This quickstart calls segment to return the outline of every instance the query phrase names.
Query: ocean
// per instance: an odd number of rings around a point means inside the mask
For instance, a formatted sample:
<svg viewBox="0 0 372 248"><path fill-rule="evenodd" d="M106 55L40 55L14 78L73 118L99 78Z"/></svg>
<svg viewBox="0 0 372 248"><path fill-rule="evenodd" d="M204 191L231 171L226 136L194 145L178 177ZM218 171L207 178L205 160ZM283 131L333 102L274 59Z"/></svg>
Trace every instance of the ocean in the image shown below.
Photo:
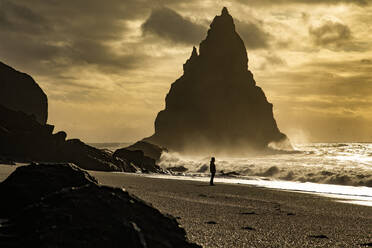
<svg viewBox="0 0 372 248"><path fill-rule="evenodd" d="M322 183L343 185L360 186L367 186L372 187L372 143L313 143L309 144L301 144L295 146L295 152L273 154L269 155L255 155L243 157L216 157L216 162L217 170L234 177L260 178L290 181ZM209 165L210 157L189 157L174 153L165 153L161 158L160 164L163 168L183 166L189 170L185 174L203 174L203 168Z"/></svg>
<svg viewBox="0 0 372 248"><path fill-rule="evenodd" d="M248 184L264 187L321 194L327 196L350 200L355 203L372 206L372 143L309 143L294 145L294 151L288 152L279 151L275 154L255 155L240 157L216 157L217 177L215 181L220 182ZM150 175L156 177L164 177L181 180L193 180L208 181L210 156L187 156L176 153L164 153L161 157L159 164L164 169L184 166L187 170L183 172L175 172L170 175ZM119 148L121 144L117 144L117 146L100 144L99 148L114 149Z"/></svg>

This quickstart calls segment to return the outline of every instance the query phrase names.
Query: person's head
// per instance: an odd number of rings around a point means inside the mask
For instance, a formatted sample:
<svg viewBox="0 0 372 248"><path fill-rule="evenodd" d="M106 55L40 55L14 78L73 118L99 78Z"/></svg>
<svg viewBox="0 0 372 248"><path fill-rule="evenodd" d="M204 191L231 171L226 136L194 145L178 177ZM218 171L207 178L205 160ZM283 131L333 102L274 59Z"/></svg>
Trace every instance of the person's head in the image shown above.
<svg viewBox="0 0 372 248"><path fill-rule="evenodd" d="M213 163L215 161L215 157L212 157L211 160Z"/></svg>

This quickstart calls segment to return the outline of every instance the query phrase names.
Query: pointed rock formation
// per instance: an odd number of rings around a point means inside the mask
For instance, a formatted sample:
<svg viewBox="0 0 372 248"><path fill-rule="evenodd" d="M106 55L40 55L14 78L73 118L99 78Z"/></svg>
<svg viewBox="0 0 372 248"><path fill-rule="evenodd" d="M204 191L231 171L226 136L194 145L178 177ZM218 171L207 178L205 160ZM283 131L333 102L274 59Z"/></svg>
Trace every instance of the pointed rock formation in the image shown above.
<svg viewBox="0 0 372 248"><path fill-rule="evenodd" d="M47 96L39 86L33 79L32 77L24 73L22 73L0 62L0 104L12 110L21 111L29 115L33 115L38 122L42 124L46 124L48 115L48 107Z"/></svg>
<svg viewBox="0 0 372 248"><path fill-rule="evenodd" d="M221 15L215 17L210 26L207 37L200 43L199 56L194 46L191 56L183 66L184 74L172 84L169 92L166 97L166 108L159 112L155 121L155 134L143 140L175 151L192 152L198 152L202 151L215 152L245 151L249 149L265 149L270 142L285 140L286 136L280 132L273 116L272 104L268 102L264 93L261 88L257 86L252 74L248 69L248 58L244 43L236 31L234 22L232 17L228 12L227 8L223 8Z"/></svg>

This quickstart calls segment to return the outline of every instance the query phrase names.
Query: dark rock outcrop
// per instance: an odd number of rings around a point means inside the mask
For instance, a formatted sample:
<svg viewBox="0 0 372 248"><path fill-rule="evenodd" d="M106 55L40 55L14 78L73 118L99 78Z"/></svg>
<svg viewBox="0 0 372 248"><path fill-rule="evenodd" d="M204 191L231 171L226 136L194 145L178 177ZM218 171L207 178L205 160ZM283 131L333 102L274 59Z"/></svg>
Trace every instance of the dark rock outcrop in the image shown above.
<svg viewBox="0 0 372 248"><path fill-rule="evenodd" d="M66 140L66 132L60 132L53 134L53 125L41 124L31 116L19 111L14 111L0 105L0 132L0 156L10 161L23 162L69 162L74 163L80 167L88 170L109 171L120 171L125 170L125 162L114 158L108 153L85 144L79 140Z"/></svg>
<svg viewBox="0 0 372 248"><path fill-rule="evenodd" d="M141 150L131 150L124 148L115 151L113 155L113 158L118 159L120 159L131 165L132 165L142 172L163 172L163 170L156 164L156 160L152 158L145 156L143 151Z"/></svg>
<svg viewBox="0 0 372 248"><path fill-rule="evenodd" d="M120 171L125 170L125 162L116 159L112 157L112 155L105 151L90 146L84 143L78 139L72 139L70 140L66 140L61 148L60 155L59 154L60 160L77 164L81 168L89 170L102 171Z"/></svg>
<svg viewBox="0 0 372 248"><path fill-rule="evenodd" d="M77 139L70 140L66 140L67 135L64 131L53 134L54 126L46 124L47 118L47 97L42 90L29 75L19 72L8 66L0 62L0 160L8 164L15 162L70 162L75 164L84 169L100 171L119 171L134 172L138 170L156 172L161 171L154 161L159 159L163 149L151 144L144 142L139 142L127 148L130 150L143 150L148 156L141 154L136 159L132 159L132 153L127 157L123 156L122 152L120 156L113 156L110 152L95 148L84 143Z"/></svg>
<svg viewBox="0 0 372 248"><path fill-rule="evenodd" d="M0 119L0 159L8 163L15 162L47 162L58 163L63 162L74 163L82 169L100 171L117 171L134 172L138 171L149 172L162 172L155 159L145 156L143 151L139 150L135 151L124 149L119 149L113 154L107 151L90 146L77 139L66 140L66 134L64 131L53 134L54 126L46 124L44 125L39 123L31 116L19 111L14 111L0 105L0 114L3 118ZM143 142L136 147L143 149L153 157L160 158L162 149L154 145ZM131 146L132 149L137 146Z"/></svg>
<svg viewBox="0 0 372 248"><path fill-rule="evenodd" d="M236 31L233 19L225 7L221 15L215 17L210 27L206 39L201 42L199 49L199 56L194 46L191 56L184 65L184 74L172 84L171 88L166 97L166 108L159 112L155 121L155 134L143 140L175 151L196 152L218 152L241 151L249 149L261 150L266 148L270 142L278 142L286 139L285 135L279 131L273 115L273 105L268 102L262 89L257 86L252 74L248 69L248 60L245 45Z"/></svg>
<svg viewBox="0 0 372 248"><path fill-rule="evenodd" d="M176 166L174 167L168 167L167 169L172 172L184 172L188 171L188 168L187 168L183 166Z"/></svg>
<svg viewBox="0 0 372 248"><path fill-rule="evenodd" d="M0 226L0 247L126 247L201 247L187 241L184 229L180 228L175 218L164 215L146 203L121 189L98 185L95 180L86 173L73 166L65 165L59 165L55 167L42 165L21 167L0 185L0 190L6 185L7 194L13 194L27 199L31 196L33 202L40 195L37 202L21 209L13 199L6 199L11 201L8 205L14 204L17 213L7 217L8 221Z"/></svg>
<svg viewBox="0 0 372 248"><path fill-rule="evenodd" d="M166 149L153 144L143 141L139 141L134 144L127 147L125 149L133 151L139 150L143 151L144 155L153 159L156 161L157 161L160 159L162 152L166 152L168 150Z"/></svg>
<svg viewBox="0 0 372 248"><path fill-rule="evenodd" d="M38 122L42 124L46 124L48 115L48 107L47 96L39 86L33 79L32 77L24 73L22 73L0 62L0 104L10 109L23 112L34 117Z"/></svg>
<svg viewBox="0 0 372 248"><path fill-rule="evenodd" d="M7 179L0 183L0 195L2 199L2 203L0 205L0 217L6 217L13 216L26 206L39 201L42 197L66 187L77 187L89 184L94 184L98 183L96 179L73 164L30 164L32 165L18 167Z"/></svg>

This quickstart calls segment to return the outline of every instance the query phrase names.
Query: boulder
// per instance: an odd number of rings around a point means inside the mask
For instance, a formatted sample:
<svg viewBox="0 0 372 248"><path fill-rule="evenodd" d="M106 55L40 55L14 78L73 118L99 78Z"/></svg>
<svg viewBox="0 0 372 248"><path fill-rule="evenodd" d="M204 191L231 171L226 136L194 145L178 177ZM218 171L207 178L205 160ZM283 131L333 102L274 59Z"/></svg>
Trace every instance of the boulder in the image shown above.
<svg viewBox="0 0 372 248"><path fill-rule="evenodd" d="M20 247L77 247L139 247L168 248L177 247L201 247L187 241L184 229L180 228L175 218L164 215L146 203L121 189L95 185L87 185L76 188L68 188L44 198L38 203L25 209L13 219L9 221L8 225L12 225L14 231L12 234L20 238L16 241Z"/></svg>
<svg viewBox="0 0 372 248"><path fill-rule="evenodd" d="M168 167L167 169L170 171L175 172L185 172L189 169L185 167L181 165L181 166Z"/></svg>
<svg viewBox="0 0 372 248"><path fill-rule="evenodd" d="M30 164L32 165L18 167L7 179L0 183L0 194L2 203L0 205L0 218L12 216L17 213L26 206L39 201L42 197L66 187L76 187L88 184L96 184L97 180L86 172L80 169L76 166L72 164Z"/></svg>
<svg viewBox="0 0 372 248"><path fill-rule="evenodd" d="M18 169L0 184L0 189L7 194L6 203L17 213L7 217L8 221L0 225L0 247L69 247L73 248L90 247L151 247L156 248L165 247L201 247L187 241L185 230L180 227L175 218L162 214L158 210L122 189L98 185L96 180L83 171L71 165L30 165ZM30 202L34 202L26 207L22 207Z"/></svg>
<svg viewBox="0 0 372 248"><path fill-rule="evenodd" d="M165 100L165 109L159 112L155 121L155 134L143 140L174 151L188 153L220 153L233 151L262 150L266 149L269 143L282 141L286 139L286 135L280 132L273 116L273 105L269 103L262 89L256 85L252 72L248 70L248 59L245 45L235 29L235 25L232 17L225 7L220 15L215 17L210 26L206 39L200 43L199 51L194 47L191 56L184 65L184 74L172 84Z"/></svg>
<svg viewBox="0 0 372 248"><path fill-rule="evenodd" d="M134 151L126 149L127 148L123 148L115 151L113 155L114 160L115 159L120 159L125 161L129 164L132 164L143 172L163 172L161 168L157 165L155 159L145 156L143 151L141 150L134 150Z"/></svg>
<svg viewBox="0 0 372 248"><path fill-rule="evenodd" d="M139 150L143 151L144 155L153 159L156 161L157 161L160 159L162 152L166 152L168 150L165 148L163 148L153 144L143 141L139 141L134 144L127 147L125 149L133 151Z"/></svg>
<svg viewBox="0 0 372 248"><path fill-rule="evenodd" d="M69 162L75 163L81 168L88 170L103 171L122 171L123 169L124 162L118 160L114 158L108 153L104 151L90 146L77 139L73 139L65 141L61 147L59 156L59 160Z"/></svg>
<svg viewBox="0 0 372 248"><path fill-rule="evenodd" d="M46 124L48 115L48 105L47 96L39 86L33 79L32 77L24 73L18 71L1 62L0 63L0 104L10 109L23 112L27 114L32 116L37 121L42 124Z"/></svg>

